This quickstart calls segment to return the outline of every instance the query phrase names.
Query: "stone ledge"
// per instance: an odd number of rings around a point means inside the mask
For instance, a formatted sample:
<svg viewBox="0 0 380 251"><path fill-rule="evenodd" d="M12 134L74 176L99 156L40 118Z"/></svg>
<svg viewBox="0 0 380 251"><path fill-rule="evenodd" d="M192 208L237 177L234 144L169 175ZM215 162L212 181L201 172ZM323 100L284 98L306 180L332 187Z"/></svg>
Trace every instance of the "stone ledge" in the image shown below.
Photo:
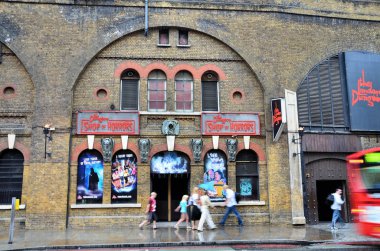
<svg viewBox="0 0 380 251"><path fill-rule="evenodd" d="M139 203L135 203L137 204L72 204L71 207L73 209L83 209L100 208L141 208L141 204Z"/></svg>
<svg viewBox="0 0 380 251"><path fill-rule="evenodd" d="M235 206L262 206L266 205L265 201L241 201ZM216 202L211 204L214 206L224 206L224 202Z"/></svg>
<svg viewBox="0 0 380 251"><path fill-rule="evenodd" d="M0 210L10 210L12 209L12 205L0 205ZM24 210L26 208L25 204L21 204L20 206L19 204L19 210Z"/></svg>

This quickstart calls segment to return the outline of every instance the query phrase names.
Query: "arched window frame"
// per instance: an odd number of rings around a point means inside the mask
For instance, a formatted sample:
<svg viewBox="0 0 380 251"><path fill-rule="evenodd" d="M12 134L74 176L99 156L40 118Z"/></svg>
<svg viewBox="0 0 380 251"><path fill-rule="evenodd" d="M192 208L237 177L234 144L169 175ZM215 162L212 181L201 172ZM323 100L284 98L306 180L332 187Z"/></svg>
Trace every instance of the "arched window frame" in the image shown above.
<svg viewBox="0 0 380 251"><path fill-rule="evenodd" d="M246 201L259 200L260 196L259 185L259 181L260 181L259 177L258 154L251 150L242 150L237 154L236 161L236 192L241 193L241 200ZM243 180L245 182L250 182L251 188L251 195L245 195L246 192L243 192L241 188Z"/></svg>
<svg viewBox="0 0 380 251"><path fill-rule="evenodd" d="M148 111L160 112L165 111L166 111L167 107L167 79L166 75L163 71L159 70L154 70L149 74L148 79Z"/></svg>
<svg viewBox="0 0 380 251"><path fill-rule="evenodd" d="M193 100L194 102L193 93L193 78L191 74L189 72L185 71L181 71L176 74L175 79L175 111L180 112L193 112Z"/></svg>
<svg viewBox="0 0 380 251"><path fill-rule="evenodd" d="M131 69L127 69L121 74L121 78L120 85L121 83L120 92L120 110L135 110L135 111L139 110L139 91L140 77L136 70Z"/></svg>
<svg viewBox="0 0 380 251"><path fill-rule="evenodd" d="M208 71L203 74L201 79L202 91L202 111L205 112L219 112L219 78L218 74L212 71Z"/></svg>

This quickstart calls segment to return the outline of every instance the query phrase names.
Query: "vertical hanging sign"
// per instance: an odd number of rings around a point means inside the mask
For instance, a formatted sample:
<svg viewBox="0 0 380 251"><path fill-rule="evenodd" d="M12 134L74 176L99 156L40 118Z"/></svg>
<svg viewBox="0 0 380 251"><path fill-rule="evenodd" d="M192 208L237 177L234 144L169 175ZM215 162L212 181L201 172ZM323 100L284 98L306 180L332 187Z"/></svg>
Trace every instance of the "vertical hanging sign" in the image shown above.
<svg viewBox="0 0 380 251"><path fill-rule="evenodd" d="M285 102L284 98L276 98L271 100L272 120L273 136L273 140L274 142L278 141L279 137L280 137L283 130L283 128L286 122Z"/></svg>

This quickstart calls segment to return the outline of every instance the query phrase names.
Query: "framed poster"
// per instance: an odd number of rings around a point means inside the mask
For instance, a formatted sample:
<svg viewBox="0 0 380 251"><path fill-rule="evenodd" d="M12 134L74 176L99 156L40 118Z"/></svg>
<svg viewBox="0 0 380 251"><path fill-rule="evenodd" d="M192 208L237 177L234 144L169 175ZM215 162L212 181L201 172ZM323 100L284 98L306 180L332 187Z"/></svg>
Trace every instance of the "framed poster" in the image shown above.
<svg viewBox="0 0 380 251"><path fill-rule="evenodd" d="M204 159L204 174L202 187L206 189L209 197L212 202L224 201L225 199L223 195L223 186L228 183L227 163L227 159L225 154L220 150L212 150L207 152Z"/></svg>

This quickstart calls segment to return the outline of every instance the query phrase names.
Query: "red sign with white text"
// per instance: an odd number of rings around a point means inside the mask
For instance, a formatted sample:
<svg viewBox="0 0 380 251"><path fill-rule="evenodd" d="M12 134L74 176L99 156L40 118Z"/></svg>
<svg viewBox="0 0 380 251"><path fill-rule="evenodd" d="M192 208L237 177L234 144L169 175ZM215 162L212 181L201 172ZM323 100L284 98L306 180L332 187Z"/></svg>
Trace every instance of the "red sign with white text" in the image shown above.
<svg viewBox="0 0 380 251"><path fill-rule="evenodd" d="M233 113L202 113L202 134L205 135L260 135L260 126L259 115L251 113L241 113L237 114Z"/></svg>
<svg viewBox="0 0 380 251"><path fill-rule="evenodd" d="M119 112L78 112L77 119L77 134L84 134L93 135L100 134L125 135L139 135L139 113Z"/></svg>

